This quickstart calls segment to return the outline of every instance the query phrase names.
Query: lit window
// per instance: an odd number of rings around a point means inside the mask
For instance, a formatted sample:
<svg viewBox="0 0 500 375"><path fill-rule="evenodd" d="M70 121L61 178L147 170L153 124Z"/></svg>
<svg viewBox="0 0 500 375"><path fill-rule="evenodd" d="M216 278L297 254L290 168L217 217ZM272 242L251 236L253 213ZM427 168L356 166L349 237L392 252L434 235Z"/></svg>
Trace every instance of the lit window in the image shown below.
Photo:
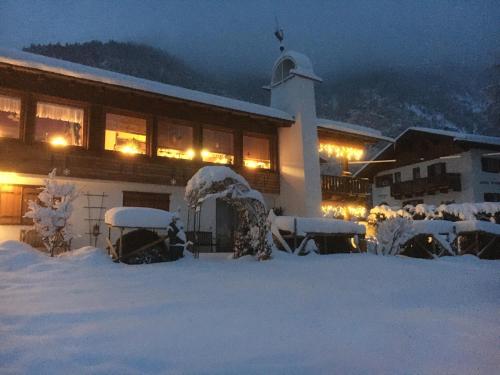
<svg viewBox="0 0 500 375"><path fill-rule="evenodd" d="M157 155L163 157L192 160L194 158L195 154L193 147L193 128L189 126L181 125L173 121L160 120L158 123L158 138Z"/></svg>
<svg viewBox="0 0 500 375"><path fill-rule="evenodd" d="M106 117L105 150L119 151L128 154L146 154L146 131L147 125L145 119L108 113L107 112Z"/></svg>
<svg viewBox="0 0 500 375"><path fill-rule="evenodd" d="M233 139L233 133L208 129L203 129L203 149L201 153L202 159L203 161L207 162L223 164L234 164Z"/></svg>
<svg viewBox="0 0 500 375"><path fill-rule="evenodd" d="M268 138L261 137L243 136L243 148L244 166L251 168L271 169L270 154L270 143Z"/></svg>
<svg viewBox="0 0 500 375"><path fill-rule="evenodd" d="M19 138L20 134L20 115L21 103L20 99L6 96L0 94L0 137L5 138Z"/></svg>
<svg viewBox="0 0 500 375"><path fill-rule="evenodd" d="M35 130L35 140L50 143L55 146L83 146L83 135L84 113L83 109L79 108L62 105L38 102L37 107Z"/></svg>

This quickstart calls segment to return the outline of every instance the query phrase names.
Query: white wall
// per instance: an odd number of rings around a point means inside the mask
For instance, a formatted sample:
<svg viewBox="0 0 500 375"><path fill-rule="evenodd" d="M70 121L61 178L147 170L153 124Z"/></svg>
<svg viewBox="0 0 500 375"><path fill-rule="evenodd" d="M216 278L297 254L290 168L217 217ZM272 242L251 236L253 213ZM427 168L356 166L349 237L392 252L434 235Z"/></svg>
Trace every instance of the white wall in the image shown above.
<svg viewBox="0 0 500 375"><path fill-rule="evenodd" d="M483 154L494 152L493 150L479 149L471 150L472 169L474 172L473 178L474 186L474 202L484 202L484 193L496 193L500 194L500 173L491 173L482 171L481 161Z"/></svg>
<svg viewBox="0 0 500 375"><path fill-rule="evenodd" d="M405 197L399 201L390 195L390 187L376 187L374 183L372 187L373 200L373 204L377 205L384 202L392 206L401 206L402 202L407 200L420 199L426 204L438 205L444 202L453 201L457 203L472 202L477 201L474 190L477 184L477 175L481 168L479 164L479 168L473 163L471 151L460 154L461 158L449 159L436 159L428 160L398 168L388 169L377 174L379 176L401 172L401 181L413 180L413 168L420 167L420 177L427 177L427 167L432 164L442 162L446 162L446 171L450 173L460 173L462 189L460 192L449 191L448 193L441 193L437 192L433 195L426 194L422 196L409 198Z"/></svg>
<svg viewBox="0 0 500 375"><path fill-rule="evenodd" d="M123 191L132 191L170 194L170 210L179 212L182 221L186 227L188 210L184 198L185 187L136 183L82 179L63 177L57 177L62 182L68 182L75 183L81 194L75 203L71 222L75 236L72 243L72 248L77 248L89 245L89 236L85 234L89 231L87 218L89 217L88 209L84 208L89 205L84 193L99 194L106 193L103 206L107 209L122 206L123 202ZM211 231L215 234L215 199L208 199L203 205L200 230L205 231ZM0 225L0 241L9 240L20 240L20 229L28 229L32 227L17 225ZM11 184L28 185L43 185L45 176L17 174ZM279 201L279 196L272 194L264 194L264 198L269 208L274 207ZM108 233L106 225L102 222L101 229L101 235L98 242L99 247L105 247L105 237ZM100 205L100 198L93 198L91 205ZM92 214L93 218L98 218L98 210L93 209ZM116 230L112 240L116 240L117 230Z"/></svg>

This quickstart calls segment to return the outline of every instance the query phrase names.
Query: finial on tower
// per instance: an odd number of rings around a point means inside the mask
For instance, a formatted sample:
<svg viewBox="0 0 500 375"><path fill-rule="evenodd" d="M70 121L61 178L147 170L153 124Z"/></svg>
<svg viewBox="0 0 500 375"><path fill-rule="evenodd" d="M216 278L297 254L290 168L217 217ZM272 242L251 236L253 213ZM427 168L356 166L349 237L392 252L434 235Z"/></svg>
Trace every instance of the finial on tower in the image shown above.
<svg viewBox="0 0 500 375"><path fill-rule="evenodd" d="M279 26L279 24L277 16L275 16L276 26L276 28L274 34L280 43L280 51L283 52L285 48L283 44L284 37L284 33L283 29Z"/></svg>

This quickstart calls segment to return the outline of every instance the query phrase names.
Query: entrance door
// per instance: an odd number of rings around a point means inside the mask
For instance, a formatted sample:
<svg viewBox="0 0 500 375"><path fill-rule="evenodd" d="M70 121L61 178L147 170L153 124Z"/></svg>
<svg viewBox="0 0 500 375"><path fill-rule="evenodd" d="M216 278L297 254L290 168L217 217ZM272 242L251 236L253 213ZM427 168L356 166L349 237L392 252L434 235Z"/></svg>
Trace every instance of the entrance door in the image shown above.
<svg viewBox="0 0 500 375"><path fill-rule="evenodd" d="M224 200L218 199L216 201L216 252L233 252L234 234L235 229L237 225L236 224L237 216L234 208L224 201Z"/></svg>

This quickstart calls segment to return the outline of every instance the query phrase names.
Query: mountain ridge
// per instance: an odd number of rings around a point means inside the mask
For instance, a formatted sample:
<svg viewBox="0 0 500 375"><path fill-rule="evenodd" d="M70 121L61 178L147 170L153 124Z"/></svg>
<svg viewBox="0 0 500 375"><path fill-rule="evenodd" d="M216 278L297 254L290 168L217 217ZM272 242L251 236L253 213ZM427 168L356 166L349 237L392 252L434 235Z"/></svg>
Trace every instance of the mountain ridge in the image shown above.
<svg viewBox="0 0 500 375"><path fill-rule="evenodd" d="M339 77L332 73L323 74L324 82L317 87L317 116L372 127L394 137L410 126L419 126L500 136L500 129L489 114L492 103L484 89L492 80L493 72L458 69L452 67L429 70L389 68L347 73ZM269 78L250 72L246 74L244 81L222 72L217 78L204 73L165 51L145 44L111 41L91 41L86 43L30 45L25 51L143 78L265 105L269 104L269 94L260 88L267 83Z"/></svg>

